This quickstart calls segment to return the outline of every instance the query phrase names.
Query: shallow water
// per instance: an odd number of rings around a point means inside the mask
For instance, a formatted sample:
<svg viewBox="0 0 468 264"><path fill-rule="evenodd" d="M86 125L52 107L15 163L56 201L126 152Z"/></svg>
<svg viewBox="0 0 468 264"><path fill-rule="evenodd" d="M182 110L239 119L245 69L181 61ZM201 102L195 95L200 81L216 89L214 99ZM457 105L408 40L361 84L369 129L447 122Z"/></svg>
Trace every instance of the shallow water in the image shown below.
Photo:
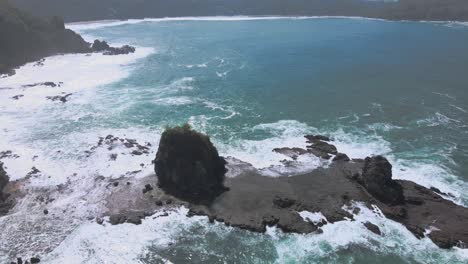
<svg viewBox="0 0 468 264"><path fill-rule="evenodd" d="M84 152L98 141L98 137L110 134L150 142L156 146L164 126L188 122L195 128L209 134L222 154L250 162L267 176L277 177L292 172L280 164L283 157L270 151L276 147L305 146L304 133L319 133L333 136L339 151L356 158L383 153L392 161L394 178L406 179L453 194L455 203L468 205L468 130L468 77L465 72L468 67L468 28L462 24L401 22L341 18L279 19L214 18L202 20L156 20L70 25L89 40L100 37L114 44L129 44L137 46L137 54L112 57L100 55L70 55L48 58L42 67L24 66L15 76L0 79L1 90L0 121L0 150L11 150L21 157L2 159L12 179L22 179L34 165L43 173L28 182L30 188L45 188L70 182L75 193L58 195L50 207L67 208L79 201L86 200L76 210L75 218L85 218L80 209L97 206L97 199L84 199L89 192L98 192L92 182L96 175L113 178L140 168L140 163L149 164L154 156L119 156L116 162L109 162L109 152L103 148L88 158ZM44 252L48 261L72 263L126 263L138 261L142 263L179 262L240 263L312 263L316 262L357 263L381 262L386 263L462 263L468 259L467 250L439 250L427 238L419 241L400 225L380 217L378 213L364 211L355 222L344 222L327 226L321 235L290 235L271 229L264 236L209 223L203 218L186 218L182 209L166 218L148 219L140 226L127 225L103 227L85 220L70 224L51 238L56 240L50 250L33 248L27 243L19 245L18 251L27 253ZM17 205L14 216L0 219L0 227L15 219L26 219L31 210L42 211L33 202ZM306 171L322 165L323 161L311 158L299 161L294 171ZM377 237L365 229L360 222L370 219L382 228L385 238ZM38 87L25 90L19 86L40 81L64 82L61 88ZM66 104L54 103L44 97L63 93L74 93ZM152 166L147 166L135 178L150 174ZM12 254L8 243L2 243L0 251ZM16 94L25 94L19 101L10 99ZM2 242L12 238L3 233ZM40 238L47 245L49 238Z"/></svg>

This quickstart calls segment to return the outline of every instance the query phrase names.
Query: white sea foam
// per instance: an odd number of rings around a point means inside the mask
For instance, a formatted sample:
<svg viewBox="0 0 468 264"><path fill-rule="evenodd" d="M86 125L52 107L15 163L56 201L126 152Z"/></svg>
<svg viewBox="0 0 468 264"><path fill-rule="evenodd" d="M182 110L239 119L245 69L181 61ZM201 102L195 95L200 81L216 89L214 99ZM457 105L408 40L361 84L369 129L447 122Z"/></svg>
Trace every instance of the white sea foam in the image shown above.
<svg viewBox="0 0 468 264"><path fill-rule="evenodd" d="M186 96L176 96L174 97L165 97L155 100L155 104L156 103L160 105L184 105L191 104L195 102L194 99Z"/></svg>
<svg viewBox="0 0 468 264"><path fill-rule="evenodd" d="M321 212L316 212L302 211L297 213L302 217L304 221L310 222L316 225L323 222L323 221L328 222L326 218Z"/></svg>
<svg viewBox="0 0 468 264"><path fill-rule="evenodd" d="M422 126L433 127L443 125L447 125L453 123L461 123L461 121L453 118L451 118L439 112L434 113L436 114L430 116L430 117L416 121L417 125Z"/></svg>
<svg viewBox="0 0 468 264"><path fill-rule="evenodd" d="M134 54L114 56L107 56L100 54L73 54L49 57L44 60L42 66L35 66L35 63L30 63L18 69L15 75L2 79L1 85L12 89L0 90L0 110L1 116L0 129L2 137L0 144L0 150L11 150L20 157L3 160L7 167L7 171L12 179L22 179L34 166L42 172L40 176L31 179L35 185L52 185L66 182L69 176L83 169L76 162L77 153L70 153L71 159L63 159L66 151L84 151L81 146L97 141L97 137L84 142L74 138L72 134L62 138L48 127L48 123L58 120L64 120L77 121L81 118L92 116L98 117L100 115L89 111L76 112L76 105L88 105L93 99L95 92L94 88L111 83L128 76L132 68L130 64L152 53L154 49L138 47ZM50 101L45 97L73 93L70 101L66 104ZM37 86L27 88L23 85L50 82L60 83L60 87ZM62 144L53 144L45 138L55 137L59 139L53 142ZM25 95L17 100L13 100L11 97L20 94ZM43 135L36 139L31 140L32 135L42 133ZM82 144L74 150L70 142Z"/></svg>
<svg viewBox="0 0 468 264"><path fill-rule="evenodd" d="M187 218L186 216L188 209L184 208L180 208L171 212L170 211L168 216L159 217L158 213L145 219L141 225L125 224L116 226L108 225L100 225L96 223L90 223L82 225L76 230L51 253L43 260L47 263L85 263L89 264L98 263L140 263L140 259L145 253L147 246L153 244L166 247L173 242L177 234L183 232L187 227L204 218L200 217Z"/></svg>
<svg viewBox="0 0 468 264"><path fill-rule="evenodd" d="M73 30L77 31L81 31L101 28L144 23L151 22L185 21L241 21L264 20L283 20L288 19L293 20L316 19L349 19L368 20L389 21L384 19L371 18L352 16L207 16L205 17L176 17L154 18L135 19L123 20L107 20L83 22L71 23L67 24L66 27Z"/></svg>
<svg viewBox="0 0 468 264"><path fill-rule="evenodd" d="M340 261L337 258L340 251L347 251L356 246L361 246L378 253L387 254L394 254L400 256L405 259L413 259L419 262L426 263L462 263L468 259L468 250L464 249L456 249L448 252L437 247L430 239L426 238L419 240L402 225L388 219L384 218L378 208L370 209L360 203L353 203L353 205L343 208L354 215L354 221L345 220L322 226L323 234L300 235L284 234L276 228L268 228L266 234L275 242L276 252L278 256L276 263L284 263L292 261L297 262L318 262L326 260L332 262ZM376 235L365 228L364 223L370 222L378 226L384 236ZM353 214L353 208L360 208L359 213ZM432 252L431 256L428 256L427 252Z"/></svg>
<svg viewBox="0 0 468 264"><path fill-rule="evenodd" d="M253 131L270 134L266 139L253 140L244 139L231 141L228 146L217 141L221 154L232 156L250 163L257 168L263 169L266 174L270 174L280 173L282 169L287 170L281 160L292 160L281 154L271 151L275 148L288 147L297 147L306 148L306 143L303 136L313 130L305 124L292 120L283 120L275 123L263 124L258 125L252 128ZM304 157L307 161L302 165L315 167L320 164L317 158L311 157L308 159ZM292 168L299 166L292 166Z"/></svg>

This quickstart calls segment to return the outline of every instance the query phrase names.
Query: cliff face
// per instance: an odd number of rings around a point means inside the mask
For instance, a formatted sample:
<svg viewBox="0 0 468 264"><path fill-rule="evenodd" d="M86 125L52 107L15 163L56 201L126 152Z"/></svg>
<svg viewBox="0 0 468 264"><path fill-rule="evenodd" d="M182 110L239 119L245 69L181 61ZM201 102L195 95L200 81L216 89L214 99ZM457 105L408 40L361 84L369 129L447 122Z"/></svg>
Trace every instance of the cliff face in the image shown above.
<svg viewBox="0 0 468 264"><path fill-rule="evenodd" d="M13 68L17 67L23 64L40 59L47 56L64 53L81 53L90 51L89 43L83 40L80 35L68 29L65 29L63 19L57 17L53 17L48 21L34 17L13 7L5 0L0 0L0 74L13 73Z"/></svg>
<svg viewBox="0 0 468 264"><path fill-rule="evenodd" d="M286 1L282 0L178 0L74 0L11 0L14 4L39 16L48 17L58 14L63 15L67 22L110 19L122 19L154 17L205 16L255 15L316 16L359 16L400 20L453 20L468 21L468 1L464 0L290 0Z"/></svg>

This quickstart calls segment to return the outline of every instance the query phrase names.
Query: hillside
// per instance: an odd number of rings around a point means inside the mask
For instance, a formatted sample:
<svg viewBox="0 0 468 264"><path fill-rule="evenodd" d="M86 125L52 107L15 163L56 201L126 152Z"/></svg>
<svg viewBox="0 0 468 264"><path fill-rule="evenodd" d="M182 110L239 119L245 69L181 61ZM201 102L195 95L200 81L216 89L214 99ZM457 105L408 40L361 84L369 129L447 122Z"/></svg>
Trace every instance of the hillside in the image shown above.
<svg viewBox="0 0 468 264"><path fill-rule="evenodd" d="M0 74L12 74L15 68L25 63L37 60L47 56L63 53L79 53L89 51L89 44L82 39L79 35L69 29L65 29L63 19L59 17L53 17L48 20L37 18L17 9L13 7L5 0L0 0L0 34L1 38L0 45Z"/></svg>
<svg viewBox="0 0 468 264"><path fill-rule="evenodd" d="M58 14L62 15L66 22L111 19L123 19L153 17L204 16L227 15L284 15L323 16L327 15L344 16L362 16L369 17L402 20L453 20L468 21L468 1L464 0L327 0L258 0L254 1L242 0L136 0L13 0L16 5L39 16L48 17Z"/></svg>

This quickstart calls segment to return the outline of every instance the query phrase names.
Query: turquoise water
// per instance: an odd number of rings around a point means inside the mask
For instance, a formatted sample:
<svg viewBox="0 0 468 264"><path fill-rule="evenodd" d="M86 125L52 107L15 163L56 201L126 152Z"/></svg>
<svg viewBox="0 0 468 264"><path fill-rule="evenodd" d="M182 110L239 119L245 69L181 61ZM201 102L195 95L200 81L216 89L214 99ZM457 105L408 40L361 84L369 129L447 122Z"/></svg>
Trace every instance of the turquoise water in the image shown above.
<svg viewBox="0 0 468 264"><path fill-rule="evenodd" d="M456 193L458 201L464 205L468 204L467 188L468 172L468 88L468 28L426 23L400 23L380 21L341 19L313 20L227 21L180 21L134 24L99 29L84 32L116 42L154 48L157 52L138 62L129 77L102 89L105 98L118 98L112 105L122 109L107 116L109 125L118 127L139 126L156 128L186 122L211 135L225 154L234 148L260 155L269 155L260 146L247 144L277 137L285 139L306 131L330 134L353 148L364 149L356 153L383 153L392 157L398 177L413 180L424 178L421 183ZM350 244L344 247L329 246L325 241L316 245L321 254L292 252L279 256L278 244L295 245L294 238L281 237L278 241L236 230L226 234L199 227L182 233L172 248L155 248L145 259L150 263L163 257L177 263L189 260L200 263L270 263L274 262L293 263L333 262L338 263L402 263L454 261L441 253L427 254L411 253L375 245Z"/></svg>
<svg viewBox="0 0 468 264"><path fill-rule="evenodd" d="M134 126L157 127L188 122L208 133L228 151L229 145L242 144L242 140L263 140L298 125L303 129L327 133L348 141L350 137L360 142L379 142L371 152L387 153L408 167L412 161L420 165L437 165L448 184L468 180L468 165L465 161L468 156L468 77L465 72L468 67L468 31L466 27L426 23L405 23L351 19L312 19L307 20L211 21L183 21L149 22L97 29L83 32L103 37L110 41L154 48L157 52L138 62L130 76L108 87L102 88L105 99L115 95L118 99L110 105L123 108L107 116L109 125L121 127ZM294 120L301 124L285 123L269 126L277 129L252 129L261 124L275 124L283 120ZM461 191L459 197L466 205L468 196Z"/></svg>
<svg viewBox="0 0 468 264"><path fill-rule="evenodd" d="M392 161L394 178L411 180L428 187L434 186L453 195L450 199L464 206L468 205L468 53L468 27L456 24L403 22L340 18L247 20L218 18L210 21L191 20L128 21L123 23L72 26L89 38L102 38L112 43L135 45L144 54L128 61L123 57L66 57L53 59L56 65L67 62L65 70L77 72L68 77L56 69L43 80L64 81L64 87L74 93L67 105L46 103L16 112L9 107L0 108L3 118L12 125L1 127L10 148L39 150L51 158L37 161L40 169L50 174L49 179L35 179L42 184L56 184L74 180L61 175L77 172L80 178L96 174L106 177L117 177L151 161L152 157L128 157L111 164L106 153L88 160L83 153L99 139L110 133L156 144L165 126L188 122L195 128L209 134L222 155L231 156L251 163L269 176L280 176L283 169L267 169L280 165L283 157L270 151L275 147L304 146L303 134L320 133L333 137L339 150L356 158L377 154L385 154ZM170 220L145 220L142 226L102 227L98 225L84 225L74 231L48 259L69 263L163 263L168 260L177 263L467 263L467 250L440 250L427 239L418 240L402 226L365 209L355 222L344 222L326 226L321 235L293 235L271 229L265 234L256 234L173 213ZM386 236L380 238L366 230L360 222L368 220L378 225ZM24 70L16 78L33 75ZM75 201L65 196L63 203ZM307 162L299 165L308 169ZM16 79L10 83L24 82Z"/></svg>

